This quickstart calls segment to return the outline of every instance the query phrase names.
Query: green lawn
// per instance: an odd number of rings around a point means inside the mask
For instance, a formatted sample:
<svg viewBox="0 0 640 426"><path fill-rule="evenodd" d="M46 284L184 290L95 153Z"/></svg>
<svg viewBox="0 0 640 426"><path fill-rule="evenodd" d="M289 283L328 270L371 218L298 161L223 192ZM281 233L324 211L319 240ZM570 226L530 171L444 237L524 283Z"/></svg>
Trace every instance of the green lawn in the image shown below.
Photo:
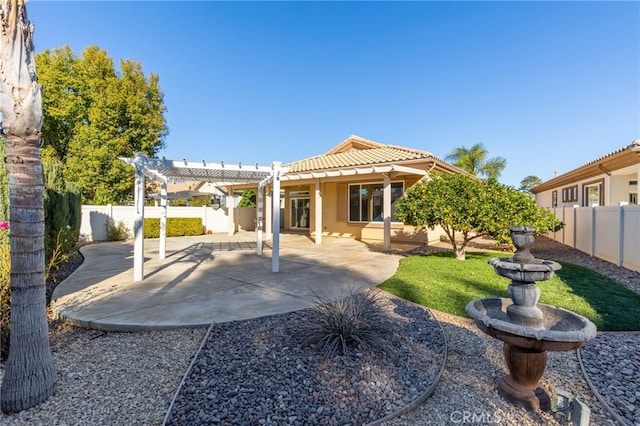
<svg viewBox="0 0 640 426"><path fill-rule="evenodd" d="M464 308L469 301L479 298L496 297L509 297L507 291L510 280L497 275L487 261L494 257L508 257L497 253L467 253L465 261L457 261L449 251L423 256L413 256L402 259L395 275L378 286L382 289L403 298L437 310L468 318ZM537 283L541 290L540 302L567 309L589 318L602 331L640 330L640 296L632 292L609 278L583 267L562 263L562 269L550 280Z"/></svg>

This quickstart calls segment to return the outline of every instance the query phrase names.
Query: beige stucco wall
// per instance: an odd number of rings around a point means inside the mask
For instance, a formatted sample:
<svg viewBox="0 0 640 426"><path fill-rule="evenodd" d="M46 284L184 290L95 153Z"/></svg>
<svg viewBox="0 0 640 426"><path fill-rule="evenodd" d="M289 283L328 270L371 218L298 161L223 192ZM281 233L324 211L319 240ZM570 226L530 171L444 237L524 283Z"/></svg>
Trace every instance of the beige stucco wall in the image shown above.
<svg viewBox="0 0 640 426"><path fill-rule="evenodd" d="M579 180L555 189L544 191L536 194L536 200L538 205L542 207L549 208L553 207L552 200L552 195L553 191L557 191L558 202L557 207L572 207L575 205L584 206L584 186L599 180L603 180L604 194L604 205L609 205L614 206L628 202L630 190L629 181L633 180L637 180L637 174L621 174L610 176L603 174L602 175L586 179ZM578 200L575 202L562 202L562 189L570 187L573 185L578 185Z"/></svg>
<svg viewBox="0 0 640 426"><path fill-rule="evenodd" d="M362 179L350 179L346 181L321 182L320 186L322 197L322 236L353 238L361 240L383 241L384 237L383 222L354 223L348 221L348 185L355 183L381 182L383 177L369 176ZM315 223L315 183L309 184L284 186L285 198L284 230L291 231L307 232L312 236L316 234ZM406 226L401 223L391 223L391 237L393 242L421 243L438 241L443 231L438 228L434 230L417 230L411 226ZM309 229L291 228L291 195L292 191L308 191L310 203L309 214ZM419 176L393 179L391 181L403 181L405 190L419 180Z"/></svg>

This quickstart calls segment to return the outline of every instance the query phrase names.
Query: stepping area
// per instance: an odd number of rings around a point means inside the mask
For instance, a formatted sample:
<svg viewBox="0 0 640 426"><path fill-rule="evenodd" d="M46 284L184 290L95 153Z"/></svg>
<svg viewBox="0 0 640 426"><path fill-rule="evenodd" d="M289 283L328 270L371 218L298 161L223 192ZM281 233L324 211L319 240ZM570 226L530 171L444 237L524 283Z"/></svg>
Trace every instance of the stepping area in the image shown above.
<svg viewBox="0 0 640 426"><path fill-rule="evenodd" d="M101 242L81 247L84 263L54 290L51 306L60 318L82 327L114 331L126 331L208 326L213 322L229 322L294 311L312 306L321 298L337 298L375 286L394 274L398 268L399 256L375 251L362 242L347 238L323 238L322 244L317 245L306 235L280 234L280 273L271 273L271 249L268 243L264 244L262 257L256 254L255 234L247 232L229 236L225 234L167 238L166 259L158 260L158 239L145 240L144 281L134 282L133 277L133 242Z"/></svg>

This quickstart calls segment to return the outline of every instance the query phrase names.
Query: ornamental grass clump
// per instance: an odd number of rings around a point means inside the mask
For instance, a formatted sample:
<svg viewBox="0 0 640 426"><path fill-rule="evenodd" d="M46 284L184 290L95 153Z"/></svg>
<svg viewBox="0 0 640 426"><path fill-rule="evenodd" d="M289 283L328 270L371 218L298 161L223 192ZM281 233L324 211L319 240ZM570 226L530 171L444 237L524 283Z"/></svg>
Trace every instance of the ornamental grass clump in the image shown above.
<svg viewBox="0 0 640 426"><path fill-rule="evenodd" d="M333 300L315 295L318 304L311 309L310 318L298 332L299 343L304 346L311 346L318 350L326 357L333 357L337 355L348 355L355 351L383 353L388 343L390 335L388 321L381 309L379 293L374 290L370 289L366 292L361 294L352 294Z"/></svg>

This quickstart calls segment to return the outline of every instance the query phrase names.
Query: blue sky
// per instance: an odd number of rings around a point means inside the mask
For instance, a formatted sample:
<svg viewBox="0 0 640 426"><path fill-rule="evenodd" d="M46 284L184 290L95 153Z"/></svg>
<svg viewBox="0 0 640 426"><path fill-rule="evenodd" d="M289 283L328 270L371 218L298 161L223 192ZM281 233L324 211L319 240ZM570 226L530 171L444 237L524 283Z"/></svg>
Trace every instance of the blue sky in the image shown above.
<svg viewBox="0 0 640 426"><path fill-rule="evenodd" d="M546 180L627 145L640 136L640 2L630 2L337 2L287 2L55 1L31 0L27 5L30 20L34 23L36 52L69 45L78 57L89 44L101 47L118 63L121 58L140 61L146 74L158 74L167 109L166 117L170 131L162 155L171 159L181 159L269 164L275 160L289 162L324 153L352 134L376 141L426 150L442 159L455 148L482 143L491 157L502 156L508 161L500 181L518 187L525 176L534 175Z"/></svg>

